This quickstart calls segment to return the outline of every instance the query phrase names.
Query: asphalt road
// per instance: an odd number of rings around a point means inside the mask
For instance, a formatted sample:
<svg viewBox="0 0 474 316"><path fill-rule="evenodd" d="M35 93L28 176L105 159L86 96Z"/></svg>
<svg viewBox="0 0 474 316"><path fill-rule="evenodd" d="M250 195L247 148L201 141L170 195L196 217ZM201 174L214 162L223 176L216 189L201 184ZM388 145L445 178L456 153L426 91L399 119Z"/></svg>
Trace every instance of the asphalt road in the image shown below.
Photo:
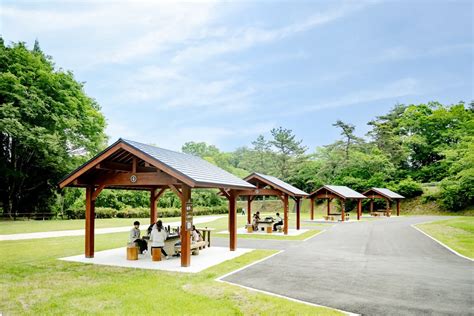
<svg viewBox="0 0 474 316"><path fill-rule="evenodd" d="M440 218L436 217L393 217L380 220L356 223L340 223L330 228L325 232L305 242L291 242L239 240L239 247L270 248L285 249L282 253L225 278L226 281L326 306L364 315L474 315L473 302L474 263L457 256L410 226L410 225ZM225 241L215 239L219 244Z"/></svg>

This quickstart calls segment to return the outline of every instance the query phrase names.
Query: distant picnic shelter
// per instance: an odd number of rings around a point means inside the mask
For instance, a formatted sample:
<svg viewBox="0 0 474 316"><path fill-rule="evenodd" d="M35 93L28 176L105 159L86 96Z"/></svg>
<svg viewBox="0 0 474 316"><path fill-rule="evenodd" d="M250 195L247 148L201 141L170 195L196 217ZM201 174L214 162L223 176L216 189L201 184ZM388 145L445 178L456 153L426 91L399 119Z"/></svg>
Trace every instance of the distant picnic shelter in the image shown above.
<svg viewBox="0 0 474 316"><path fill-rule="evenodd" d="M403 196L386 188L372 188L363 193L363 194L370 199L370 209L371 215L374 211L373 207L374 199L384 199L386 202L386 207L385 214L389 216L391 213L391 206L393 201L396 201L397 212L397 216L401 215L400 214L400 200L405 198Z"/></svg>
<svg viewBox="0 0 474 316"><path fill-rule="evenodd" d="M314 205L316 199L327 199L327 216L334 215L341 215L341 220L345 222L345 212L346 214L345 206L346 200L353 199L357 200L357 219L359 220L361 216L362 208L362 200L367 198L367 197L353 190L346 186L324 185L324 186L311 193L307 198L309 198L311 202L310 211L310 216L311 220L314 220ZM331 201L334 199L338 199L341 203L341 214L331 214Z"/></svg>
<svg viewBox="0 0 474 316"><path fill-rule="evenodd" d="M215 188L220 190L228 200L229 206L229 228L230 240L229 247L232 252L236 249L236 202L238 190L251 190L256 189L253 185L206 161L198 157L153 146L129 140L119 139L114 143L62 179L59 184L59 188L70 187L81 187L86 189L85 254L87 258L94 258L94 236L95 202L102 189L113 189L144 190L150 192L150 223L154 223L157 219L157 210L156 203L165 190L169 189L179 196L181 203L181 227L180 231L181 249L181 266L186 267L190 265L190 233L192 229L192 210L191 189L196 188Z"/></svg>
<svg viewBox="0 0 474 316"><path fill-rule="evenodd" d="M286 236L288 233L288 210L289 198L291 198L295 201L296 209L296 229L299 230L300 226L301 199L306 197L309 194L277 178L272 176L254 172L242 180L254 185L257 189L246 190L238 192L238 196L247 196L247 224L251 224L252 220L251 210L252 202L257 196L277 196L283 203L283 212L284 216L283 223L283 231Z"/></svg>

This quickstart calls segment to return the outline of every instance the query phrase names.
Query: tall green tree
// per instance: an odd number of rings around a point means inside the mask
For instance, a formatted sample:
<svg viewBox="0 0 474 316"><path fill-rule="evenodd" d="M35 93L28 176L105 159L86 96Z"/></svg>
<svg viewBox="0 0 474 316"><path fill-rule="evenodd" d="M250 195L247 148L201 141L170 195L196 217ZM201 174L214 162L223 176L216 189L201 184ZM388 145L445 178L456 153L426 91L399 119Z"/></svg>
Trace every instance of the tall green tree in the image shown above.
<svg viewBox="0 0 474 316"><path fill-rule="evenodd" d="M355 127L355 126L351 124L346 123L340 120L338 120L332 125L341 129L341 135L345 137L344 146L345 157L347 161L349 158L349 153L351 145L355 142L359 141L361 139L354 135Z"/></svg>
<svg viewBox="0 0 474 316"><path fill-rule="evenodd" d="M293 134L292 130L281 127L270 130L273 138L270 143L276 150L276 163L278 174L283 180L289 179L291 171L301 162L304 157L303 156L307 148L302 145L302 140L296 140L296 136Z"/></svg>
<svg viewBox="0 0 474 316"><path fill-rule="evenodd" d="M104 133L105 120L96 101L85 94L82 84L76 81L71 72L55 69L52 59L42 52L37 41L33 50L28 50L24 43L17 43L7 46L0 38L0 196L4 213L12 216L19 213L49 212L53 203L59 179L85 159L85 157L74 154L80 152L86 155L91 155L102 149L106 142L106 137Z"/></svg>

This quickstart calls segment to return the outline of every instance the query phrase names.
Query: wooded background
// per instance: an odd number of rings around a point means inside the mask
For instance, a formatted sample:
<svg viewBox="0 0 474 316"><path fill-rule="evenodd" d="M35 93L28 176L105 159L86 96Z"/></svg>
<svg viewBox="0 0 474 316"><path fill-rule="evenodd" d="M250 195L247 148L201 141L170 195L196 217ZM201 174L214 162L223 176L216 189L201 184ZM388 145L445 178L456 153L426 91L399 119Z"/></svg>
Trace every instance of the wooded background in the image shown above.
<svg viewBox="0 0 474 316"><path fill-rule="evenodd" d="M302 146L302 137L283 127L272 129L270 138L260 136L250 144L225 153L212 144L189 142L183 144L182 151L202 158L240 177L244 177L254 171L275 176L296 186L308 193L325 184L346 185L360 192L372 187L387 187L409 198L424 194L423 187L436 188L425 192L424 201L433 201L447 211L461 211L474 205L474 102L446 105L435 102L420 104L396 104L386 115L375 117L367 123L371 129L363 138L355 136L355 126L343 121L334 122L333 126L341 132L340 140L315 149ZM31 216L50 217L63 216L80 219L84 204L84 193L79 189L70 188L60 191L57 186L59 179L104 148L107 143L105 119L97 102L85 94L82 83L77 82L71 72L55 67L52 58L42 52L37 41L31 51L22 42L6 45L0 37L0 204L3 217ZM141 215L149 206L149 192L104 190L97 199L97 209L103 208L104 217ZM194 190L193 201L203 213L225 212L223 199L214 190ZM168 191L159 201L159 207L169 209L170 214L180 207L178 198Z"/></svg>

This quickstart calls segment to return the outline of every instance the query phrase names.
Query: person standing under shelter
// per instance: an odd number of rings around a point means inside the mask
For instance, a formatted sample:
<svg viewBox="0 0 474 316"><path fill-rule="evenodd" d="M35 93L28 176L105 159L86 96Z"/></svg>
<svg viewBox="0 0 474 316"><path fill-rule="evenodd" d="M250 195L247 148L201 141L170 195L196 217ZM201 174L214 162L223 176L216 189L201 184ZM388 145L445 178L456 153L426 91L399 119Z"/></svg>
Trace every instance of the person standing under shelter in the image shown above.
<svg viewBox="0 0 474 316"><path fill-rule="evenodd" d="M165 250L164 251L165 241L168 236L168 234L165 228L164 228L161 220L158 220L156 224L152 229L150 237L152 253L154 248L155 249L160 249L162 254L167 258L165 259L169 259L169 257Z"/></svg>

